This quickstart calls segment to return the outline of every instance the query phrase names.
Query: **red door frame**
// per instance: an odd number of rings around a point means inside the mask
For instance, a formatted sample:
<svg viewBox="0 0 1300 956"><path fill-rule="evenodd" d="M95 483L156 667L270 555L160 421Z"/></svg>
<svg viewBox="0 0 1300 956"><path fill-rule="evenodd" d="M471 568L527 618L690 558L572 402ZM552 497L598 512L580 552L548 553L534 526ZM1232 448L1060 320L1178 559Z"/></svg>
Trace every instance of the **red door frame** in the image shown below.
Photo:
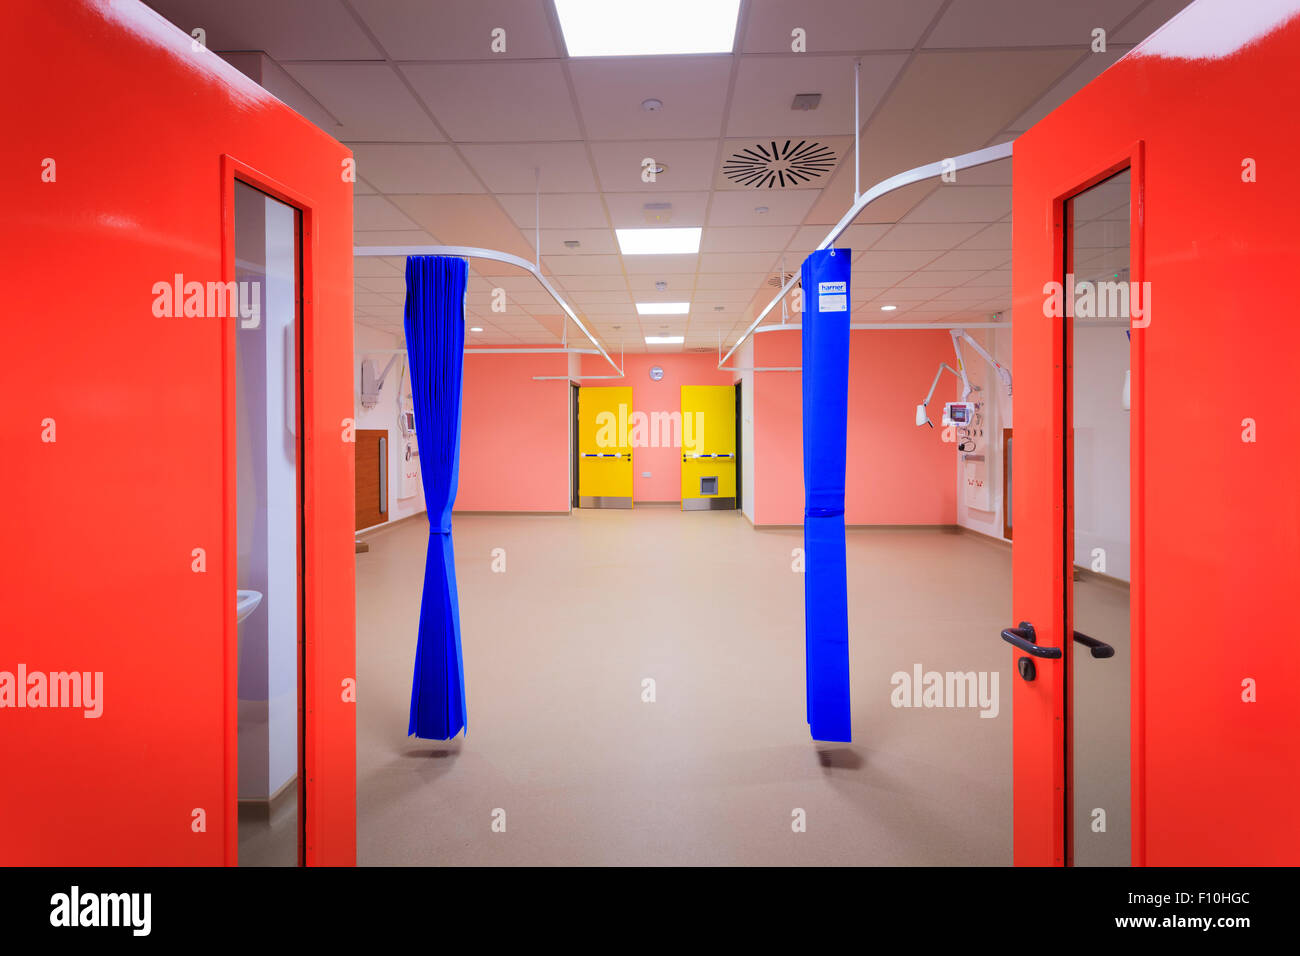
<svg viewBox="0 0 1300 956"><path fill-rule="evenodd" d="M1069 599L1073 562L1073 501L1066 498L1066 466L1073 458L1073 426L1065 366L1072 362L1072 318L1046 319L1040 297L1037 315L1027 309L1013 326L1021 397L1028 387L1035 398L1018 409L1017 426L1035 435L1040 470L1036 481L1019 480L1014 490L1013 512L1022 518L1013 550L1013 570L1017 587L1013 619L1033 623L1038 645L1061 648L1062 658L1039 661L1035 681L1020 680L1013 661L1014 774L1015 860L1018 865L1071 866L1073 700L1070 676L1073 658L1073 608ZM1130 169L1130 280L1140 285L1145 279L1145 144L1140 140L1089 169L1071 169L1040 199L1041 214L1050 225L1050 265L1041 273L1063 285L1067 267L1066 207L1071 198L1126 169ZM1142 670L1144 658L1142 534L1143 330L1134 327L1130 342L1131 381L1130 456L1132 727L1142 728ZM1141 845L1142 755L1137 732L1131 750L1134 864L1140 865L1136 849ZM1041 588L1045 568L1051 568L1050 601L1025 604L1019 584L1034 577ZM1022 441L1016 448L1021 455L1027 444Z"/></svg>
<svg viewBox="0 0 1300 956"><path fill-rule="evenodd" d="M315 202L285 184L228 154L221 155L221 282L236 282L235 221L235 183L240 181L296 209L299 214L298 298L300 303L295 340L299 381L295 400L299 417L298 584L300 617L298 629L298 718L297 857L299 866L315 864L314 842L310 838L316 794L308 783L315 768L309 745L318 731L313 715L316 667L315 642L306 639L315 626L313 595L320 590L316 576L306 560L315 542L313 479L319 465L308 449L316 401L310 347L315 338ZM222 353L223 577L226 593L233 593L237 585L238 540L236 322L223 325ZM237 619L229 601L223 615L223 662L225 709L223 714L224 798L228 819L238 820L238 686ZM238 864L238 826L226 828L223 859L228 867Z"/></svg>
<svg viewBox="0 0 1300 956"><path fill-rule="evenodd" d="M1300 1L1245 26L1231 9L1197 1L1018 139L1014 146L1013 223L1014 350L1017 379L1013 622L1030 621L1041 643L1063 649L1062 659L1045 661L1033 683L1014 678L1015 862L1024 865L1066 865L1068 664L1066 584L1069 516L1064 510L1067 422L1063 387L1069 342L1062 321L1044 316L1045 283L1062 278L1064 200L1126 165L1133 166L1131 281L1151 284L1157 303L1131 338L1131 862L1136 865L1277 865L1294 863L1300 853L1300 822L1291 811L1300 774L1300 704L1290 690L1300 669L1300 646L1286 637L1294 632L1294 583L1300 571L1300 509L1293 482L1300 458L1287 426L1293 387L1276 358L1294 336L1289 319L1296 246L1294 185L1281 172L1300 147L1300 129L1283 119L1300 109L1294 66L1300 54ZM1187 446L1188 425L1198 437L1194 453Z"/></svg>
<svg viewBox="0 0 1300 956"><path fill-rule="evenodd" d="M237 861L235 576L233 328L158 307L156 283L182 273L192 282L233 281L232 193L235 177L302 210L301 310L303 579L304 863L341 866L355 863L355 645L352 451L347 428L354 415L351 151L141 3L67 2L19 5L14 31L26 39L6 64L13 77L39 74L47 79L15 102L9 212L23 241L14 245L14 313L44 317L12 329L14 354L47 355L58 328L58 360L15 365L15 422L58 418L58 442L14 441L11 474L21 498L52 504L13 515L13 534L30 545L3 565L19 599L10 607L13 656L36 667L70 666L102 673L109 703L98 720L67 710L10 714L11 732L0 735L0 758L26 771L0 789L0 819L23 820L0 848L0 862L33 865L212 865ZM65 821L82 813L103 824L68 830ZM79 573L63 574L70 553L86 557ZM125 107L109 115L99 107L108 99ZM116 154L132 157L128 166L103 162Z"/></svg>

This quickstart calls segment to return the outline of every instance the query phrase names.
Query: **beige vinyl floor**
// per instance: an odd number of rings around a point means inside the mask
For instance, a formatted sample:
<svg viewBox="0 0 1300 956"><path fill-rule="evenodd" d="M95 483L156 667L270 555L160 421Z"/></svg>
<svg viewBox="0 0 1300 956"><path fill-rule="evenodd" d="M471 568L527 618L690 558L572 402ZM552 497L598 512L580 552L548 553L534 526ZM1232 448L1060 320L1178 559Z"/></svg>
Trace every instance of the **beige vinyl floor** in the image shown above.
<svg viewBox="0 0 1300 956"><path fill-rule="evenodd" d="M815 745L805 722L802 575L792 570L792 550L801 546L801 530L756 531L739 512L681 512L674 507L639 507L632 511L575 511L571 516L456 516L454 523L469 722L468 734L446 743L405 736L428 523L418 518L368 536L371 551L357 555L358 755L358 862L363 865L658 864L1009 864L1011 860L1011 658L998 634L1010 619L1010 551L976 536L935 530L850 530L848 537L854 743ZM999 672L998 716L983 719L975 708L897 708L891 705L891 674L923 670ZM654 680L655 701L642 702L645 680ZM504 551L505 571L492 571L495 549ZM806 821L806 832L793 831L798 810Z"/></svg>

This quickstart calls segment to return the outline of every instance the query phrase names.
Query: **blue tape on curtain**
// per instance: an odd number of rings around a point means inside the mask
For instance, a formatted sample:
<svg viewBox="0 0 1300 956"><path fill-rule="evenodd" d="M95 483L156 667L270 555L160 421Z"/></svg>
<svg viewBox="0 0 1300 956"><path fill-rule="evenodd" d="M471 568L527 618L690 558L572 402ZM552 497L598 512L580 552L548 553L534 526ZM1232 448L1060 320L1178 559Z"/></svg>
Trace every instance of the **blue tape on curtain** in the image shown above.
<svg viewBox="0 0 1300 956"><path fill-rule="evenodd" d="M813 740L851 742L851 727L844 505L845 494L849 351L851 250L814 251L802 264L801 276L804 308L802 318L803 453L805 496L805 595L807 716Z"/></svg>
<svg viewBox="0 0 1300 956"><path fill-rule="evenodd" d="M422 480L430 526L413 681L408 734L425 739L448 740L466 727L465 693L451 519L457 488L464 346L464 303L468 264L458 257L410 256L406 264L405 331L416 429L419 437Z"/></svg>

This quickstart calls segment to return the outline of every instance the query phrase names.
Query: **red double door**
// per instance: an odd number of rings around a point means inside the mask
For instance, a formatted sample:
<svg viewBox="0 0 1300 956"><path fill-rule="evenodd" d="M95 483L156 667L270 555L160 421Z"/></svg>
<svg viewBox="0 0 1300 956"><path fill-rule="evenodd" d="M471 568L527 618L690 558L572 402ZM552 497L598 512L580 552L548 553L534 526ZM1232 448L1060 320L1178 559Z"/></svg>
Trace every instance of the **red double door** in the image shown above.
<svg viewBox="0 0 1300 956"><path fill-rule="evenodd" d="M1198 2L1019 139L1014 150L1014 598L1006 639L1014 668L1015 862L1022 865L1230 865L1294 864L1300 860L1300 817L1294 811L1300 768L1300 624L1294 597L1300 590L1300 459L1290 409L1298 384L1291 358L1300 194L1292 173L1300 147L1299 10L1244 22Z"/></svg>

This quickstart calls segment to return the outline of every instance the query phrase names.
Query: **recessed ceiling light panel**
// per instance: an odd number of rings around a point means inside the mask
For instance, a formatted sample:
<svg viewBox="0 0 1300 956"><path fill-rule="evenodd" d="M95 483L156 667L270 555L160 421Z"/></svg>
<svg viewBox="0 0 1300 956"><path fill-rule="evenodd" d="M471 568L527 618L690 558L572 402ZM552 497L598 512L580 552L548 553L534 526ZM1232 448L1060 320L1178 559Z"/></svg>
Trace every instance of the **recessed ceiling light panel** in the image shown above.
<svg viewBox="0 0 1300 956"><path fill-rule="evenodd" d="M699 226L686 228L627 228L615 230L621 253L625 255L669 254L693 254L699 252L702 230Z"/></svg>
<svg viewBox="0 0 1300 956"><path fill-rule="evenodd" d="M644 338L645 344L650 345L671 345L684 343L684 335L667 335L657 336L651 335Z"/></svg>
<svg viewBox="0 0 1300 956"><path fill-rule="evenodd" d="M572 57L729 53L733 50L740 0L657 0L652 4L614 0L554 0L568 53Z"/></svg>
<svg viewBox="0 0 1300 956"><path fill-rule="evenodd" d="M638 314L643 315L684 315L689 313L689 302L670 302L648 303L637 302L636 307Z"/></svg>

